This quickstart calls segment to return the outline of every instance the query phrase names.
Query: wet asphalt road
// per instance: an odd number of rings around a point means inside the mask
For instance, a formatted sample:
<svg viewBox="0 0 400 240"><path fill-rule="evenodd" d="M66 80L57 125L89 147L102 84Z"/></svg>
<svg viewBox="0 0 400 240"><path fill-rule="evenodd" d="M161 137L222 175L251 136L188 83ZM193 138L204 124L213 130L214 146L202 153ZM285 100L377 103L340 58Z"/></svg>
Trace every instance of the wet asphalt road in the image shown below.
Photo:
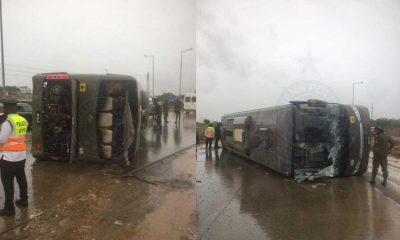
<svg viewBox="0 0 400 240"><path fill-rule="evenodd" d="M399 239L400 233L400 207L399 203L388 197L378 188L367 183L368 177L352 177L322 180L311 183L298 183L237 155L221 150L205 151L204 145L197 145L197 201L198 223L198 239L354 239Z"/></svg>
<svg viewBox="0 0 400 240"><path fill-rule="evenodd" d="M172 156L139 172L135 176L145 181L136 180L138 178L118 178L127 170L119 165L89 165L69 164L61 162L37 161L29 154L26 166L29 194L29 207L24 209L16 208L16 217L0 217L0 239L152 239L158 239L157 233L172 237L167 239L193 239L196 225L195 210L195 148L190 149ZM170 122L160 130L154 131L150 125L146 131L135 161L129 168L134 169L179 151L190 146L195 143L195 116L186 116L180 125L174 124L170 113ZM180 225L172 228L166 227L171 222L175 222ZM180 197L187 199L185 205L175 199ZM143 226L153 215L157 220ZM151 223L156 222L158 231L153 231ZM0 204L4 201L3 191L0 191ZM180 214L175 214L177 206L182 208ZM160 217L159 214L169 216L169 219ZM16 196L18 196L18 189L16 184Z"/></svg>
<svg viewBox="0 0 400 240"><path fill-rule="evenodd" d="M380 168L378 169L378 173L376 179L376 186L374 186L384 193L384 195L400 203L400 159L395 158L391 156L387 156L388 162L388 168L389 176L387 180L387 186L385 187L381 186L381 184L380 184L383 180L382 172ZM371 178L373 155L371 152L369 161L368 170L366 174L364 174L364 178L366 178L368 182Z"/></svg>

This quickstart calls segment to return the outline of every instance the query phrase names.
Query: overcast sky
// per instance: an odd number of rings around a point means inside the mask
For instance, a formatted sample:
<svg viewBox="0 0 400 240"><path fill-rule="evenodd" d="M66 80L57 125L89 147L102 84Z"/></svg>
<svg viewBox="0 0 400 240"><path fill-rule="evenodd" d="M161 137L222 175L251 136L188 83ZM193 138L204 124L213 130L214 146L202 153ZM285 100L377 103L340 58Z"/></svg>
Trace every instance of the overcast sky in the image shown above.
<svg viewBox="0 0 400 240"><path fill-rule="evenodd" d="M145 58L144 54L155 54L155 93L168 92L178 93L179 83L180 54L181 50L195 47L195 0L102 0L98 1L88 0L3 0L3 17L6 81L6 85L32 85L31 78L36 72L63 71L74 73L97 73L104 74L106 68L109 73L133 75L146 88L146 73L151 72L152 66L151 58ZM195 50L184 53L182 80L182 93L195 89Z"/></svg>
<svg viewBox="0 0 400 240"><path fill-rule="evenodd" d="M219 121L222 114L285 104L290 100L304 100L310 98L317 98L339 103L352 104L352 82L364 82L355 86L355 103L371 108L374 104L373 117L400 118L400 1L388 0L377 1L373 0L319 0L284 0L280 1L270 0L202 0L197 2L197 40L197 78L198 112L197 117L200 122L205 118Z"/></svg>

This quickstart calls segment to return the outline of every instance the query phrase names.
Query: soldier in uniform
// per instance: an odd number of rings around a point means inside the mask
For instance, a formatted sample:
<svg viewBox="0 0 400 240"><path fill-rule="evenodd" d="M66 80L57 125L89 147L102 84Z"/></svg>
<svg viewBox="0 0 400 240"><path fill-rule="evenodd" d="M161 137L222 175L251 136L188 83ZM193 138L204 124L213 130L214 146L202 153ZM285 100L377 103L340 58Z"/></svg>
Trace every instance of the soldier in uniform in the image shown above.
<svg viewBox="0 0 400 240"><path fill-rule="evenodd" d="M383 179L382 186L386 186L387 184L388 173L387 166L387 155L391 152L389 151L393 148L394 144L393 140L388 135L384 133L384 130L378 127L375 127L375 134L376 132L375 143L373 149L373 161L372 178L370 182L371 184L375 184L375 180L378 170L379 166L381 166L381 169L383 173Z"/></svg>
<svg viewBox="0 0 400 240"><path fill-rule="evenodd" d="M168 100L165 100L163 106L163 110L164 122L167 123L168 123L168 122L167 118L168 120L169 109Z"/></svg>
<svg viewBox="0 0 400 240"><path fill-rule="evenodd" d="M181 117L182 107L182 103L178 98L175 102L174 106L175 110L175 123L179 122L180 124Z"/></svg>
<svg viewBox="0 0 400 240"><path fill-rule="evenodd" d="M162 111L161 106L158 101L158 99L154 99L153 102L154 100L155 111L156 123L155 127L157 128L161 128L161 119Z"/></svg>
<svg viewBox="0 0 400 240"><path fill-rule="evenodd" d="M221 123L217 123L215 129L215 147L213 148L217 149L220 148L219 145L219 141L221 138Z"/></svg>

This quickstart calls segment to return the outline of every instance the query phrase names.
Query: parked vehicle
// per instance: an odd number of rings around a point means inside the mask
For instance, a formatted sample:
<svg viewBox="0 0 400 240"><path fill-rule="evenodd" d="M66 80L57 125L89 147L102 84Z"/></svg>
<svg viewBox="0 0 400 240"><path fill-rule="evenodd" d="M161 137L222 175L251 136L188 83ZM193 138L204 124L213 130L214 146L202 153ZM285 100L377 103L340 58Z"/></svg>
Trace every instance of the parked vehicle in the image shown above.
<svg viewBox="0 0 400 240"><path fill-rule="evenodd" d="M196 93L186 93L184 96L183 110L188 114L191 112L195 112L196 110Z"/></svg>
<svg viewBox="0 0 400 240"><path fill-rule="evenodd" d="M327 176L331 177L356 175L365 173L367 169L369 156L369 146L368 141L370 130L370 124L369 113L367 107L332 103L315 100L307 101L294 101L287 105L224 115L222 119L222 142L225 149L232 151L290 177L294 177L300 181Z"/></svg>
<svg viewBox="0 0 400 240"><path fill-rule="evenodd" d="M132 161L139 145L141 128L146 120L146 110L148 106L147 95L136 80L132 76L116 75L73 74L63 73L44 73L33 76L33 94L32 153L35 158L55 160L84 161L100 161L125 162Z"/></svg>

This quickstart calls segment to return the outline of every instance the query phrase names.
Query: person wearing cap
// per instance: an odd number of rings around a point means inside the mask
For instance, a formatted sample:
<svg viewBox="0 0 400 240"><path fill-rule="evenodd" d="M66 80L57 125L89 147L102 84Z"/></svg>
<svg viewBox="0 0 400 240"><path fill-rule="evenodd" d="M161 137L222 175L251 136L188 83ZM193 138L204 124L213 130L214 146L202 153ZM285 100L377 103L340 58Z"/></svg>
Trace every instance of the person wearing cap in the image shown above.
<svg viewBox="0 0 400 240"><path fill-rule="evenodd" d="M25 140L25 136L27 132L28 122L26 119L17 114L17 102L12 100L3 100L4 112L8 118L1 123L0 138L0 163L1 181L3 186L5 198L4 208L0 210L0 216L11 215L15 214L14 197L14 177L15 177L19 186L20 199L15 202L16 205L20 207L27 207L28 205L27 182L25 172L26 151L27 147Z"/></svg>
<svg viewBox="0 0 400 240"><path fill-rule="evenodd" d="M375 139L375 143L373 147L373 162L372 177L370 181L371 184L375 184L375 180L378 170L379 166L381 166L381 168L383 175L383 182L381 183L382 187L387 185L388 172L387 167L387 156L390 152L394 145L394 143L392 139L386 134L385 133L383 129L378 127L375 127L375 132L376 134Z"/></svg>

